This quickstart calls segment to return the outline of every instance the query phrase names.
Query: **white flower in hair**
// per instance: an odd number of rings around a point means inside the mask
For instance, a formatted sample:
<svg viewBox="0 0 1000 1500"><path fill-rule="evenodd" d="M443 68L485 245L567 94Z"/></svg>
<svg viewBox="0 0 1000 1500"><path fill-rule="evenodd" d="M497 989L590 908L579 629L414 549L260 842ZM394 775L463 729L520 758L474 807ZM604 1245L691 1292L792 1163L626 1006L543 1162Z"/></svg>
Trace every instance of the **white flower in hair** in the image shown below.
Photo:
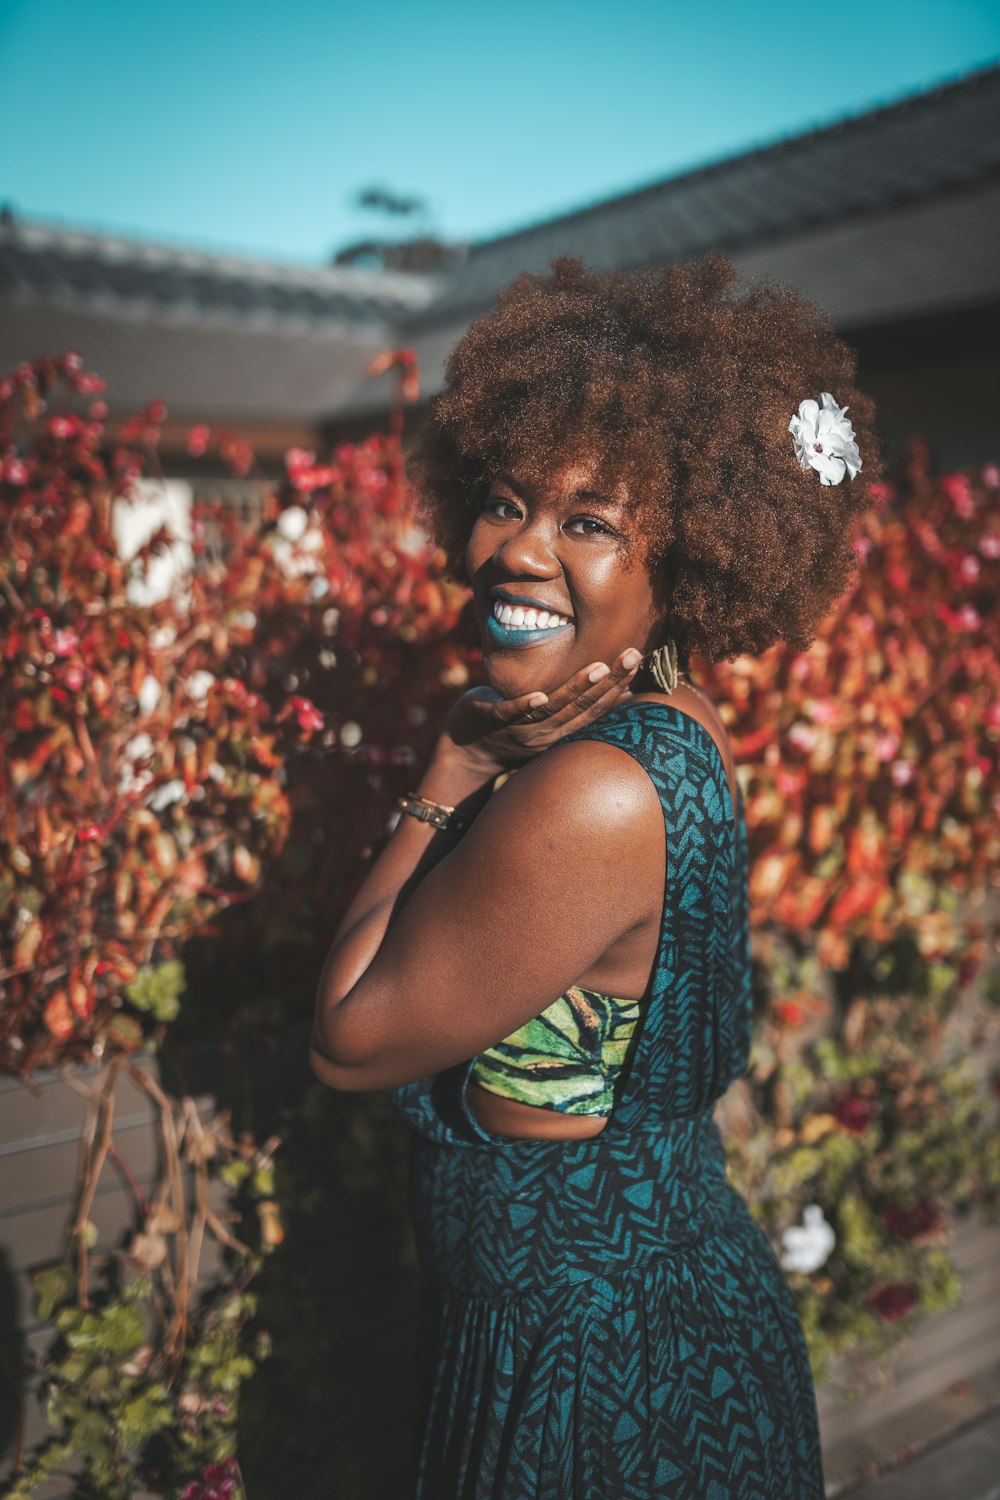
<svg viewBox="0 0 1000 1500"><path fill-rule="evenodd" d="M795 455L803 469L813 468L818 471L822 485L836 484L842 481L846 468L852 480L863 465L851 423L845 416L848 407L840 407L829 392L822 392L819 404L813 399L802 400L797 414L791 418L788 427L793 436Z"/></svg>

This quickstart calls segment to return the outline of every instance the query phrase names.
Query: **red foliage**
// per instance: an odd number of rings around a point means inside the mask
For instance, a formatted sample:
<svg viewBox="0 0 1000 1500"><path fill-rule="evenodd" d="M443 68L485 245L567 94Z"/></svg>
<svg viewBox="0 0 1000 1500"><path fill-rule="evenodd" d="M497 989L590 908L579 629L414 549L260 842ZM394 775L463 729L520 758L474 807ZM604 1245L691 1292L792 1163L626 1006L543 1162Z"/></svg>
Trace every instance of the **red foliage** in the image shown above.
<svg viewBox="0 0 1000 1500"><path fill-rule="evenodd" d="M924 1195L917 1203L903 1207L899 1206L886 1208L883 1217L887 1228L893 1233L905 1239L909 1240L936 1228L941 1220L936 1203Z"/></svg>
<svg viewBox="0 0 1000 1500"><path fill-rule="evenodd" d="M130 565L120 559L112 530L113 505L130 503L133 483L145 467L166 408L154 401L108 447L102 420L80 413L73 401L102 387L74 355L21 367L0 389L0 724L5 750L0 766L0 922L4 1003L0 1016L0 1067L21 1072L62 1059L139 1047L154 1021L128 1005L127 987L142 967L171 955L226 905L243 899L286 840L292 810L277 776L297 744L310 736L301 710L285 722L264 698L234 677L210 672L196 692L191 678L228 655L227 605L252 586L250 558L220 580L193 579L187 594L148 608L132 603L130 586L171 538L162 526Z"/></svg>
<svg viewBox="0 0 1000 1500"><path fill-rule="evenodd" d="M139 966L173 955L196 933L213 941L185 948L185 969L212 1022L243 1008L311 1008L315 978L338 914L386 830L393 803L428 752L447 707L479 661L463 590L445 580L442 557L414 527L399 441L380 435L322 456L293 449L255 527L220 509L193 516L194 571L174 598L144 608L129 601L129 585L171 540L164 526L127 566L114 549L110 515L148 463L166 411L154 401L107 445L100 405L77 409L101 384L73 357L23 367L0 386L0 678L7 772L0 837L9 870L0 897L7 1004L0 1019L0 1066L22 1068L105 1045L134 1047L144 1034L124 995ZM1000 531L992 469L935 480L912 463L905 504L879 485L857 542L862 576L804 654L781 648L696 671L723 707L734 741L750 827L752 926L795 938L827 969L845 968L857 940L883 944L911 930L924 960L952 959L971 977L986 957L987 937L964 917L1000 857ZM246 473L254 460L242 438L196 426L188 446ZM807 1019L796 996L778 1019L794 1029ZM50 413L46 403L61 389L71 398Z"/></svg>
<svg viewBox="0 0 1000 1500"><path fill-rule="evenodd" d="M865 1300L887 1321L895 1321L904 1316L914 1307L917 1301L918 1288L915 1283L894 1282L885 1284L874 1289Z"/></svg>
<svg viewBox="0 0 1000 1500"><path fill-rule="evenodd" d="M892 490L882 486L857 542L863 566L857 587L828 618L813 646L802 654L777 647L758 659L741 657L701 674L724 706L744 782L753 866L751 882L752 925L786 930L813 946L825 968L845 968L854 939L885 943L904 929L912 930L923 958L959 957L969 938L963 908L985 891L1000 856L1000 517L989 471L936 478L917 470L906 499L891 506Z"/></svg>
<svg viewBox="0 0 1000 1500"><path fill-rule="evenodd" d="M853 1134L863 1134L871 1123L880 1114L880 1105L876 1100L858 1095L847 1095L836 1103L834 1113L838 1122Z"/></svg>

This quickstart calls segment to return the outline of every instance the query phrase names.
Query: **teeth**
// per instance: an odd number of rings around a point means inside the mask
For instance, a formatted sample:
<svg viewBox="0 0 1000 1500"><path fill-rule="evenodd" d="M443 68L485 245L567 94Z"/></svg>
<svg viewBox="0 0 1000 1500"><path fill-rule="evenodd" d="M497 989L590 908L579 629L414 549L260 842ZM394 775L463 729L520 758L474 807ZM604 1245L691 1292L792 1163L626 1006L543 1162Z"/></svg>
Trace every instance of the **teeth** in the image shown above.
<svg viewBox="0 0 1000 1500"><path fill-rule="evenodd" d="M498 599L494 601L493 615L500 624L509 629L537 630L542 629L555 629L569 623L569 619L556 613L531 607L515 606Z"/></svg>

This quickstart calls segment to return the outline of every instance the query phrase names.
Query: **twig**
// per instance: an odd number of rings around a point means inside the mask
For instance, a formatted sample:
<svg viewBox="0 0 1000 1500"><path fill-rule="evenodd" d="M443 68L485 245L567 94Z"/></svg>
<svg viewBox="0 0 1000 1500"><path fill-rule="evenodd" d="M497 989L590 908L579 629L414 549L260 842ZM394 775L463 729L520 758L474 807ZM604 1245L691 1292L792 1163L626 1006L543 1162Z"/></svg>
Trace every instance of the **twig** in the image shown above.
<svg viewBox="0 0 1000 1500"><path fill-rule="evenodd" d="M149 1204L138 1181L128 1163L112 1140L109 1149L109 1153L128 1183L141 1217L145 1221L149 1214Z"/></svg>
<svg viewBox="0 0 1000 1500"><path fill-rule="evenodd" d="M22 613L26 613L26 606L4 572L0 570L0 588L2 588L12 606Z"/></svg>
<svg viewBox="0 0 1000 1500"><path fill-rule="evenodd" d="M78 1291L78 1305L82 1308L89 1308L89 1258L85 1231L97 1185L110 1148L114 1116L115 1092L120 1062L116 1057L108 1066L106 1078L87 1123L81 1178L81 1193L71 1232L75 1239L79 1268ZM103 1120L100 1137L94 1152L93 1143L99 1118Z"/></svg>

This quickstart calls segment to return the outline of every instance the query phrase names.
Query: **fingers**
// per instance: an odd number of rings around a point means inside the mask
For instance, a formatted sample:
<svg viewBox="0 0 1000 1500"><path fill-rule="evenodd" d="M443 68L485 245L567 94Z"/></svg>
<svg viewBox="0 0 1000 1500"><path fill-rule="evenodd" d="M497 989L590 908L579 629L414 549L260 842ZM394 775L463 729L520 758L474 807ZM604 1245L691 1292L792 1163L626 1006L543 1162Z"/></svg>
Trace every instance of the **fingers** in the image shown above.
<svg viewBox="0 0 1000 1500"><path fill-rule="evenodd" d="M503 725L526 721L537 722L545 717L548 699L546 694L536 691L508 700L497 697L492 699L484 697L470 700L472 706L497 723Z"/></svg>
<svg viewBox="0 0 1000 1500"><path fill-rule="evenodd" d="M626 694L642 660L641 653L634 647L622 652L610 667L605 663L594 663L578 672L549 694L536 691L507 700L484 689L474 699L470 694L467 700L493 726L514 728L521 724L534 724L545 730L556 730L560 733L598 716Z"/></svg>
<svg viewBox="0 0 1000 1500"><path fill-rule="evenodd" d="M604 663L597 663L576 674L552 693L544 710L539 712L539 719L549 726L563 728L577 718L590 719L607 710L617 698L624 696L641 663L641 653L634 648L629 648L618 657L610 668Z"/></svg>

